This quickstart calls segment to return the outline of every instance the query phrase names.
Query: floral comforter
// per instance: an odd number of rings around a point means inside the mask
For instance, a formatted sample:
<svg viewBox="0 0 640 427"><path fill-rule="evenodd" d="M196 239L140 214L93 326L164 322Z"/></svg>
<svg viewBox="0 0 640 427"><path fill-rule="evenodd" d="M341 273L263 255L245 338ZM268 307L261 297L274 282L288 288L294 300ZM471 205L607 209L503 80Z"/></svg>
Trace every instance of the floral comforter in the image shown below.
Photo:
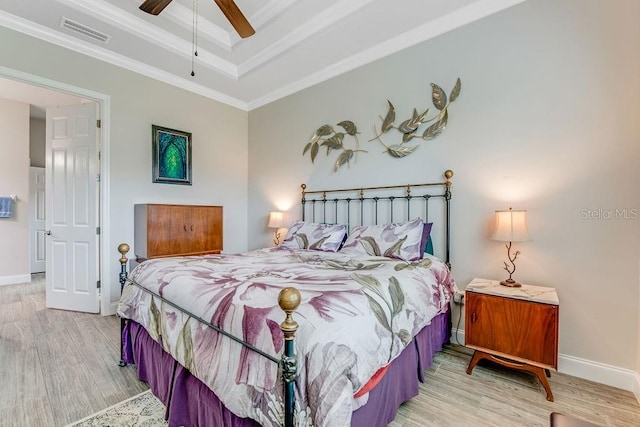
<svg viewBox="0 0 640 427"><path fill-rule="evenodd" d="M352 397L377 371L398 356L412 338L439 313L445 310L456 287L445 264L433 256L411 263L389 258L364 256L356 257L332 253L276 248L268 248L240 254L158 259L146 261L133 270L123 291L118 310L120 316L136 321L180 363L215 392L227 408L240 417L249 417L266 426L281 425L283 414L282 383L276 363L242 346L147 292L145 288L267 353L279 358L283 349L283 335L279 327L285 316L277 304L278 293L285 287L294 286L300 291L303 300L293 316L299 325L295 340L298 374L296 382L296 425L335 426L349 425L352 412L367 402L368 394L357 399Z"/></svg>

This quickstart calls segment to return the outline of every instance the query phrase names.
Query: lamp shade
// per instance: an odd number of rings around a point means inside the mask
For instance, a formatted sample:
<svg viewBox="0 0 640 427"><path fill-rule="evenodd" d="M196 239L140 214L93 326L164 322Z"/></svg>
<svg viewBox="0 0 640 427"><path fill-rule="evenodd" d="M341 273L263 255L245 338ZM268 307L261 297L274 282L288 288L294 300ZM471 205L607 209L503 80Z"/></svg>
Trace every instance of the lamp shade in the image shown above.
<svg viewBox="0 0 640 427"><path fill-rule="evenodd" d="M496 223L495 230L491 238L493 240L509 242L520 242L532 240L527 230L526 217L527 210L514 210L510 208L509 210L496 211Z"/></svg>
<svg viewBox="0 0 640 427"><path fill-rule="evenodd" d="M279 211L273 211L275 212L270 212L269 218L269 222L267 226L269 228L283 228L284 226L284 213Z"/></svg>

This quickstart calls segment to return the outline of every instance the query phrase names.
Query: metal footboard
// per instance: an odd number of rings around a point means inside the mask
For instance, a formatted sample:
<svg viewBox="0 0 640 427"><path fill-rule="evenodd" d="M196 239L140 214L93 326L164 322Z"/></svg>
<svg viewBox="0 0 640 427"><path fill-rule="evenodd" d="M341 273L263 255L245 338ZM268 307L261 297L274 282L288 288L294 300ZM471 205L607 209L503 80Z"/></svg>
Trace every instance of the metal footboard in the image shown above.
<svg viewBox="0 0 640 427"><path fill-rule="evenodd" d="M301 300L300 292L291 286L280 290L278 301L279 306L285 312L286 318L280 325L285 340L283 353L280 359L274 357L260 350L205 320L179 307L155 293L145 290L166 303L180 309L187 315L267 358L280 366L284 390L284 427L293 427L295 400L294 384L297 373L297 367L294 352L294 340L298 325L293 319L292 315L299 305ZM129 244L123 243L118 246L118 251L121 255L119 260L121 267L119 278L122 293L128 278L127 264L128 260L126 255L130 249ZM121 317L120 326L120 356L119 367L127 366L124 355L123 334L127 319Z"/></svg>

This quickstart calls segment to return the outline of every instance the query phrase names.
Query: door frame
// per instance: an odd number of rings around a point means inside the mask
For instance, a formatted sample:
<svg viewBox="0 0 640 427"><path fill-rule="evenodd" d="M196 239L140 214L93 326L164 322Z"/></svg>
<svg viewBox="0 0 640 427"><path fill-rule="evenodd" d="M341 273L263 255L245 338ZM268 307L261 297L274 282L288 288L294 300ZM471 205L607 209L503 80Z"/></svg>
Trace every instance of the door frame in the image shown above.
<svg viewBox="0 0 640 427"><path fill-rule="evenodd" d="M99 196L100 207L97 220L100 228L100 243L98 247L98 279L101 283L100 311L103 316L115 314L116 303L111 304L112 282L109 272L109 267L115 258L112 254L109 232L110 228L110 173L110 95L83 88L32 74L0 66L0 77L6 78L41 87L67 93L72 95L91 100L98 103L98 116L102 122L98 133L99 137L99 145L98 150L100 154L98 161L100 171Z"/></svg>

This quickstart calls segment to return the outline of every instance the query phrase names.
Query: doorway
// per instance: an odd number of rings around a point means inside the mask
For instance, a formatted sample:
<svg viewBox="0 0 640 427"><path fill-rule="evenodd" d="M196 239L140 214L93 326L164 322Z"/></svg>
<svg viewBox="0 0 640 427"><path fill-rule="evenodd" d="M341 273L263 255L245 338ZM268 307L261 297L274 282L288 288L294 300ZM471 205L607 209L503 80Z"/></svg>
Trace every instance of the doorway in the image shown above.
<svg viewBox="0 0 640 427"><path fill-rule="evenodd" d="M100 171L98 176L91 177L92 181L87 185L95 185L99 180L97 192L97 208L95 212L95 220L98 226L91 231L95 233L100 233L100 243L95 246L96 257L97 281L92 286L101 286L100 311L103 315L114 314L114 308L110 302L111 292L110 288L111 280L103 275L104 270L103 266L107 264L112 257L108 257L109 237L104 231L108 230L108 221L109 203L107 190L109 181L108 167L109 153L108 147L109 137L108 133L110 100L109 96L86 89L77 87L3 67L0 67L0 80L7 80L17 83L34 90L48 91L52 94L61 94L96 103L98 108L101 125L97 131L98 135L97 149L100 154L96 160ZM31 91L27 90L20 95L0 92L0 98L11 99L33 105L34 101L28 101L22 98Z"/></svg>

